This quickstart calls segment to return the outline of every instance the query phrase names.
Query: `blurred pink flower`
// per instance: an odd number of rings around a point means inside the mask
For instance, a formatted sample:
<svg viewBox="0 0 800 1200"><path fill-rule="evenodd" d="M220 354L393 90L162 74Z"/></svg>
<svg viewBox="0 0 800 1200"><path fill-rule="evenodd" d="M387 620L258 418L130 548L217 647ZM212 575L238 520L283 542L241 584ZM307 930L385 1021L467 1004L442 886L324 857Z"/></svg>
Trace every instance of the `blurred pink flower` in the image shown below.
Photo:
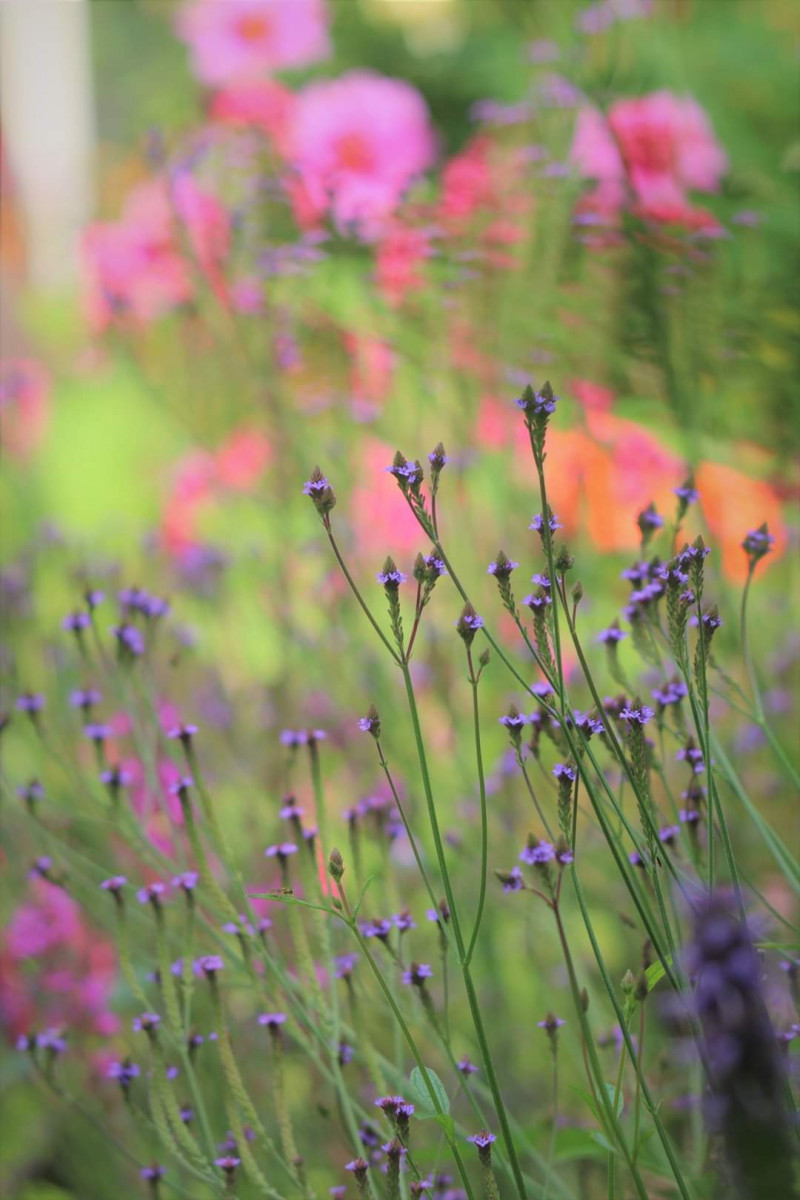
<svg viewBox="0 0 800 1200"><path fill-rule="evenodd" d="M252 490L261 479L272 457L272 450L269 440L261 431L252 428L240 427L230 435L216 453L217 478L222 486L235 490L244 491Z"/></svg>
<svg viewBox="0 0 800 1200"><path fill-rule="evenodd" d="M728 165L727 156L716 139L707 116L699 104L691 97L679 97L667 91L659 91L643 97L617 101L608 111L608 125L616 140L635 192L644 203L681 201L685 189L716 192Z"/></svg>
<svg viewBox="0 0 800 1200"><path fill-rule="evenodd" d="M290 156L312 205L323 210L329 209L337 226L354 228L364 237L375 237L382 231L408 185L432 164L435 152L435 141L426 104L418 91L408 83L365 70L353 70L334 80L311 83L299 94L291 131Z"/></svg>
<svg viewBox="0 0 800 1200"><path fill-rule="evenodd" d="M424 230L393 222L379 243L376 254L376 281L378 289L390 305L399 305L409 293L422 289L425 285L425 278L421 269L423 263L431 256L430 237Z"/></svg>
<svg viewBox="0 0 800 1200"><path fill-rule="evenodd" d="M214 86L257 77L277 70L300 67L327 57L331 49L327 26L327 15L323 0L191 0L179 9L176 20L177 35L189 46L193 71L201 82Z"/></svg>
<svg viewBox="0 0 800 1200"><path fill-rule="evenodd" d="M446 164L442 173L442 193L440 201L440 217L447 222L465 222L477 211L486 207L493 196L492 178L489 163L490 139L485 135L476 135L461 153L455 156Z"/></svg>
<svg viewBox="0 0 800 1200"><path fill-rule="evenodd" d="M597 108L586 106L578 111L570 154L570 159L584 177L600 181L617 180L624 178L625 171L619 148L603 115Z"/></svg>
<svg viewBox="0 0 800 1200"><path fill-rule="evenodd" d="M26 458L33 450L44 434L50 413L51 380L49 374L42 365L32 360L10 359L0 364L0 441L2 448L15 457Z"/></svg>
<svg viewBox="0 0 800 1200"><path fill-rule="evenodd" d="M582 176L598 181L599 187L584 199L580 210L606 220L615 219L625 202L625 183L630 188L638 215L659 222L710 231L717 223L706 211L693 208L686 197L689 190L716 192L729 164L726 155L715 136L707 115L694 99L660 91L642 97L618 100L609 109L606 117L593 107L585 107L578 112L570 155Z"/></svg>
<svg viewBox="0 0 800 1200"><path fill-rule="evenodd" d="M614 392L610 389L585 379L574 379L569 381L569 391L587 411L607 412L611 410L615 397Z"/></svg>
<svg viewBox="0 0 800 1200"><path fill-rule="evenodd" d="M347 332L344 336L344 343L351 360L350 389L354 414L362 419L376 415L378 409L389 395L394 377L395 355L391 347L383 340L362 334Z"/></svg>
<svg viewBox="0 0 800 1200"><path fill-rule="evenodd" d="M61 888L42 879L33 879L30 884L29 895L13 914L7 928L0 980L0 1020L12 1035L47 1026L112 1033L119 1021L108 1009L116 978L116 959L113 945L85 923L77 902Z"/></svg>
<svg viewBox="0 0 800 1200"><path fill-rule="evenodd" d="M88 316L93 325L101 330L117 315L129 315L134 321L147 323L192 297L193 287L191 263L187 262L180 243L178 221L182 226L197 262L221 300L226 295L220 265L227 254L229 239L229 218L226 210L214 197L203 191L188 173L180 173L170 187L164 179L152 180L137 186L127 198L121 217L115 222L95 222L85 231L83 244Z"/></svg>
<svg viewBox="0 0 800 1200"><path fill-rule="evenodd" d="M287 148L287 138L296 97L293 92L271 79L250 82L236 83L215 94L210 107L210 115L212 119L228 125L256 127L264 132L280 153L285 153Z"/></svg>
<svg viewBox="0 0 800 1200"><path fill-rule="evenodd" d="M358 482L352 493L350 508L354 544L363 560L374 563L376 571L387 554L394 556L403 569L407 570L416 552L424 547L424 536L401 494L394 479L386 471L394 456L394 447L376 438L365 438L358 449Z"/></svg>

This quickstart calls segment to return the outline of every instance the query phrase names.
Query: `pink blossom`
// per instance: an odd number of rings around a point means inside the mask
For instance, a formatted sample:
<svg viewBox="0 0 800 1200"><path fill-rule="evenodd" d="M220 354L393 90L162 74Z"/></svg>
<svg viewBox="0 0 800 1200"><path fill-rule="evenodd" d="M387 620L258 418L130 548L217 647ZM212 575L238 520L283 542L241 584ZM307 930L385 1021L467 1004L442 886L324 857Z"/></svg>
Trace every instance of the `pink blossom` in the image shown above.
<svg viewBox="0 0 800 1200"><path fill-rule="evenodd" d="M393 222L378 245L376 256L376 282L379 290L390 305L395 306L400 305L408 294L422 289L426 284L421 265L431 256L430 237L424 230Z"/></svg>
<svg viewBox="0 0 800 1200"><path fill-rule="evenodd" d="M613 103L605 119L597 109L585 107L578 114L571 150L571 159L584 176L598 181L598 187L584 199L579 211L604 222L613 222L626 201L626 185L633 194L635 212L645 219L710 233L719 232L718 222L704 210L693 208L686 195L689 190L716 192L728 167L727 157L716 139L707 116L696 100L662 91Z"/></svg>
<svg viewBox="0 0 800 1200"><path fill-rule="evenodd" d="M177 15L176 28L178 35L189 47L193 72L201 82L213 86L256 78L277 70L300 67L327 57L331 51L324 0L192 0L182 6Z"/></svg>
<svg viewBox="0 0 800 1200"><path fill-rule="evenodd" d="M262 130L280 153L285 153L295 97L289 89L271 80L236 83L215 94L210 107L211 118L227 125L255 127Z"/></svg>
<svg viewBox="0 0 800 1200"><path fill-rule="evenodd" d="M600 181L617 180L622 179L625 173L622 158L616 142L602 113L596 108L587 106L578 111L570 154L570 159L584 177Z"/></svg>
<svg viewBox="0 0 800 1200"><path fill-rule="evenodd" d="M353 491L351 502L351 518L354 530L354 541L366 560L380 563L388 552L403 563L419 549L424 541L424 536L395 482L386 472L386 467L392 460L395 448L376 438L365 438L359 448L358 482Z"/></svg>
<svg viewBox="0 0 800 1200"><path fill-rule="evenodd" d="M251 490L258 484L271 459L272 451L268 438L259 430L245 427L240 427L231 434L216 453L217 476L221 485L234 490L245 491Z"/></svg>
<svg viewBox="0 0 800 1200"><path fill-rule="evenodd" d="M203 191L188 173L182 173L173 180L171 188L164 179L148 181L131 191L118 221L93 223L85 232L83 244L88 316L95 328L104 328L117 314L129 315L135 322L148 323L190 298L193 292L192 267L184 255L179 236L181 224L199 268L206 274L216 293L224 299L224 286L219 265L228 253L229 219L226 210L215 198Z"/></svg>
<svg viewBox="0 0 800 1200"><path fill-rule="evenodd" d="M433 163L435 143L426 104L419 92L408 83L365 70L353 70L334 80L311 83L300 93L292 122L290 157L299 174L309 205L323 211L328 210L339 227L355 227L362 236L373 237L379 234L410 183Z"/></svg>
<svg viewBox="0 0 800 1200"><path fill-rule="evenodd" d="M27 458L44 435L50 411L51 380L48 371L40 364L32 360L10 359L0 364L0 431L2 435L2 447L15 457Z"/></svg>
<svg viewBox="0 0 800 1200"><path fill-rule="evenodd" d="M492 178L488 159L491 139L484 135L477 135L466 148L447 163L442 173L442 194L440 202L440 215L445 222L463 222L469 219L475 212L488 206L493 194Z"/></svg>

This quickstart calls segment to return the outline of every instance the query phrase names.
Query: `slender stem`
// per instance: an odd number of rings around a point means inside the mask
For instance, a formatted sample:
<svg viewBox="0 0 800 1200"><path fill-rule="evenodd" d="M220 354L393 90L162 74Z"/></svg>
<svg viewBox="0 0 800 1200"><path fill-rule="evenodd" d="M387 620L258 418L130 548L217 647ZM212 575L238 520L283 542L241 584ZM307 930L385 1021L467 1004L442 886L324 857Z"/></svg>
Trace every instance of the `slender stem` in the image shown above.
<svg viewBox="0 0 800 1200"><path fill-rule="evenodd" d="M481 816L481 872L478 904L474 927L465 958L465 965L471 961L477 940L484 911L487 886L488 862L488 825L487 802L481 743L478 696L479 677L476 677L470 648L466 647L473 704L473 718L476 755L476 763L479 785Z"/></svg>
<svg viewBox="0 0 800 1200"><path fill-rule="evenodd" d="M323 521L328 538L338 563L356 599L376 633L394 660L399 666L401 659L377 623L353 579L341 555L330 526L329 518L326 517Z"/></svg>

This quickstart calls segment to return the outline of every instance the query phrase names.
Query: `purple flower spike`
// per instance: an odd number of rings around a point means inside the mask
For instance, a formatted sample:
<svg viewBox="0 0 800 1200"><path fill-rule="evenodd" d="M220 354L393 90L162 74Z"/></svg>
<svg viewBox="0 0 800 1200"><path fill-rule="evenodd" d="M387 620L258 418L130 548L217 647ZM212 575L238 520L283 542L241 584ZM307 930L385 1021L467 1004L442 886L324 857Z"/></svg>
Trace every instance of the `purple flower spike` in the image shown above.
<svg viewBox="0 0 800 1200"><path fill-rule="evenodd" d="M485 1130L476 1134L468 1136L466 1140L475 1145L480 1149L486 1149L497 1140L495 1135Z"/></svg>
<svg viewBox="0 0 800 1200"><path fill-rule="evenodd" d="M271 1029L276 1029L286 1022L287 1018L286 1014L282 1012L274 1012L270 1013L263 1013L258 1016L258 1021L259 1025L267 1027Z"/></svg>
<svg viewBox="0 0 800 1200"><path fill-rule="evenodd" d="M462 1075L466 1077L478 1072L479 1069L466 1055L461 1058L457 1064L457 1068Z"/></svg>
<svg viewBox="0 0 800 1200"><path fill-rule="evenodd" d="M104 890L111 892L113 894L118 895L121 890L127 883L127 878L123 875L118 875L108 878L100 883L100 887Z"/></svg>
<svg viewBox="0 0 800 1200"><path fill-rule="evenodd" d="M653 709L646 705L642 704L638 706L627 705L620 711L620 718L632 725L643 726L649 722L655 714Z"/></svg>
<svg viewBox="0 0 800 1200"><path fill-rule="evenodd" d="M45 705L44 695L28 692L19 695L15 705L18 711L25 712L31 715L35 715L42 711Z"/></svg>
<svg viewBox="0 0 800 1200"><path fill-rule="evenodd" d="M541 514L536 514L528 528L541 534L543 526L543 518ZM551 532L555 532L557 529L564 528L556 514L551 514L549 520L549 527Z"/></svg>
<svg viewBox="0 0 800 1200"><path fill-rule="evenodd" d="M432 967L428 964L422 964L412 963L409 969L403 972L402 980L405 985L419 987L423 987L425 979L432 978L433 974Z"/></svg>
<svg viewBox="0 0 800 1200"><path fill-rule="evenodd" d="M520 861L529 865L543 864L554 860L556 856L556 851L553 845L544 841L540 841L536 845L524 847L519 856Z"/></svg>

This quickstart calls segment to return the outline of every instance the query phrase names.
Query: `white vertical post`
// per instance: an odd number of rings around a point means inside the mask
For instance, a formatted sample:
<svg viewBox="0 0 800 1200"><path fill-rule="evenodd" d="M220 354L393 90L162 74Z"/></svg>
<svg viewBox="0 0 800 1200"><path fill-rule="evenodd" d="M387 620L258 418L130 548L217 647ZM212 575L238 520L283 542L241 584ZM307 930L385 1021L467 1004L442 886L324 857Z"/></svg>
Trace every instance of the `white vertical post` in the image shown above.
<svg viewBox="0 0 800 1200"><path fill-rule="evenodd" d="M49 291L62 291L74 285L77 271L79 234L93 210L94 115L90 47L90 16L88 0L0 0L0 109L6 162L23 217L30 284Z"/></svg>

